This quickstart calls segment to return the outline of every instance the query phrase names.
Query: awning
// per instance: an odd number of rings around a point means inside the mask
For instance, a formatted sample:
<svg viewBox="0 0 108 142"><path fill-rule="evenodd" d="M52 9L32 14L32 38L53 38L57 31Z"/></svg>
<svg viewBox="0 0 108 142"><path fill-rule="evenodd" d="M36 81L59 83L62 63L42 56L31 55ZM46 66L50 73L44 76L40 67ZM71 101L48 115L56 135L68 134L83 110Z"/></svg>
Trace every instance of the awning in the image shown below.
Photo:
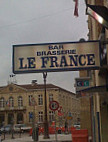
<svg viewBox="0 0 108 142"><path fill-rule="evenodd" d="M104 7L106 6L95 5L91 5L87 4L87 11L86 9L87 14L91 15L91 16L106 28L108 29L108 8Z"/></svg>
<svg viewBox="0 0 108 142"><path fill-rule="evenodd" d="M91 87L84 89L81 90L76 92L77 94L82 93L94 93L99 92L97 93L101 92L99 93L104 92L108 91L107 90L106 85L102 85L104 86L97 86Z"/></svg>

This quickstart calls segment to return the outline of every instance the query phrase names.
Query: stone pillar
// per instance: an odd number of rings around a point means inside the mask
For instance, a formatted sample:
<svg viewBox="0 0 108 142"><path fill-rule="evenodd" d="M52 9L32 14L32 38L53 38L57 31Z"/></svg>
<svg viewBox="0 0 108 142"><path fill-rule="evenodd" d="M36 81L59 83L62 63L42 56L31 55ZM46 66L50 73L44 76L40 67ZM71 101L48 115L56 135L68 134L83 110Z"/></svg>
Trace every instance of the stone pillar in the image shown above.
<svg viewBox="0 0 108 142"><path fill-rule="evenodd" d="M17 113L15 111L14 116L14 124L17 124Z"/></svg>
<svg viewBox="0 0 108 142"><path fill-rule="evenodd" d="M9 113L5 112L5 118L4 125L7 125L8 123L8 114Z"/></svg>
<svg viewBox="0 0 108 142"><path fill-rule="evenodd" d="M23 115L23 122L24 124L28 124L28 123L29 119L28 121L28 116L24 110Z"/></svg>

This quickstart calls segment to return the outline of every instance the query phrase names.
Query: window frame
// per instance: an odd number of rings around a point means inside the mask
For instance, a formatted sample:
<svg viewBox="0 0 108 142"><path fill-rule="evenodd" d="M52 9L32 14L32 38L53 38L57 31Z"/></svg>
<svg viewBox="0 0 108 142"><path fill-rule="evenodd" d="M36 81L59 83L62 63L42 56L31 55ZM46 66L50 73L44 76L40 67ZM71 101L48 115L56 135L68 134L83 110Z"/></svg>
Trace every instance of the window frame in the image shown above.
<svg viewBox="0 0 108 142"><path fill-rule="evenodd" d="M54 117L55 113L54 111L49 111L49 120L50 122L54 121Z"/></svg>
<svg viewBox="0 0 108 142"><path fill-rule="evenodd" d="M23 97L22 96L18 96L18 107L22 107L23 105Z"/></svg>
<svg viewBox="0 0 108 142"><path fill-rule="evenodd" d="M32 102L33 95L29 95L28 98L29 96L28 100L29 98L29 106L31 106L31 102Z"/></svg>
<svg viewBox="0 0 108 142"><path fill-rule="evenodd" d="M14 99L11 95L11 97L9 97L9 107L14 107Z"/></svg>
<svg viewBox="0 0 108 142"><path fill-rule="evenodd" d="M43 95L41 94L42 95L38 95L38 105L43 105Z"/></svg>
<svg viewBox="0 0 108 142"><path fill-rule="evenodd" d="M49 94L49 102L50 102L54 100L53 97L54 97L53 94Z"/></svg>
<svg viewBox="0 0 108 142"><path fill-rule="evenodd" d="M39 111L38 114L38 122L41 122L39 123L43 122L44 118L43 120L43 111Z"/></svg>
<svg viewBox="0 0 108 142"><path fill-rule="evenodd" d="M3 108L5 107L5 101L4 97L1 97L0 100L0 107Z"/></svg>

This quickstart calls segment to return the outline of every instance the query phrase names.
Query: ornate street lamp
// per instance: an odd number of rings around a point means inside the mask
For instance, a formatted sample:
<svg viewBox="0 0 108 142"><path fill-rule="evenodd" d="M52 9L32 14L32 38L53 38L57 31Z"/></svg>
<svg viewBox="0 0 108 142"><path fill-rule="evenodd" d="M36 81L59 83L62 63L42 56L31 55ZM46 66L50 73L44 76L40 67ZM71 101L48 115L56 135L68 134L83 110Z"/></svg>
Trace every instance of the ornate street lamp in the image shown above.
<svg viewBox="0 0 108 142"><path fill-rule="evenodd" d="M91 16L106 28L108 29L108 8L104 6L98 5L91 5L87 4L87 9L86 10L87 14L89 14Z"/></svg>

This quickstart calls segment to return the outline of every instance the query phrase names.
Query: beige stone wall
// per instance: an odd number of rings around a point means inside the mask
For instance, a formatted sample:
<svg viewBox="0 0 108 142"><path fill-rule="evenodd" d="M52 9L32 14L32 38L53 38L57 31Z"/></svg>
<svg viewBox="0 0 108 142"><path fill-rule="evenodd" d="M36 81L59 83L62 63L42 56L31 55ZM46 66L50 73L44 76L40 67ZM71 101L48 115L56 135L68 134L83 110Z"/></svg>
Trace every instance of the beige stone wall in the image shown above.
<svg viewBox="0 0 108 142"><path fill-rule="evenodd" d="M103 101L101 100L106 100L108 99L106 94L108 94L107 92L100 92L102 93L98 93L98 98L97 100L96 95L94 92L94 108L95 124L95 128L96 138L96 142L100 141L98 139L98 129L97 114L97 110L100 114L100 128L101 138L102 142L104 142L108 141L107 132L108 131L107 120L108 116L107 115L107 108L103 107L102 104L100 106L100 100ZM102 26L95 20L90 16L88 16L88 22L89 32L89 36L90 40L98 40L99 38L100 33L102 29ZM98 75L99 71L95 71L94 73L95 73L93 78L94 80L94 85L98 86L99 84L99 86L104 85L106 84L105 79L105 78ZM94 5L103 5L107 7L108 7L108 1L106 0L93 0L95 1L88 0L88 3ZM108 37L108 33L106 29L106 38ZM82 111L81 113L81 119L82 117L83 116L84 118L84 114L82 115ZM99 103L97 103L98 101ZM104 75L104 72L103 73ZM83 123L84 125L84 122Z"/></svg>
<svg viewBox="0 0 108 142"><path fill-rule="evenodd" d="M81 98L81 129L87 129L89 133L90 136L91 134L91 119L90 106L90 98L88 97L83 97L85 98Z"/></svg>
<svg viewBox="0 0 108 142"><path fill-rule="evenodd" d="M29 96L32 95L35 99L36 103L35 110L35 119L37 123L38 121L38 112L41 111L43 112L43 117L44 115L44 89L30 90L25 89L19 86L14 84L9 84L11 85L7 85L7 86L0 89L0 98L3 97L4 97L6 101L8 100L11 95L14 99L14 107L12 108L5 106L4 108L0 108L0 115L4 114L5 116L5 125L8 124L8 114L10 113L14 114L14 123L17 123L17 115L19 112L23 113L23 123L27 124L28 125L32 125L32 122L29 122L29 112L33 112L34 107L29 105ZM48 122L49 120L49 111L51 111L49 108L49 94L53 94L53 100L55 100L60 103L58 104L61 106L62 106L64 114L62 117L62 118L63 124L67 118L68 112L71 112L72 114L73 119L71 120L71 124L69 125L72 125L78 120L76 119L80 117L80 111L79 109L80 103L79 99L77 99L75 94L60 88L47 88L46 94L47 96L47 106ZM23 102L23 107L21 108L18 107L18 96L22 96ZM43 105L38 105L38 95L42 95L43 97ZM61 117L58 117L58 113L56 110L56 115L57 125L59 125ZM11 91L10 87L14 88Z"/></svg>
<svg viewBox="0 0 108 142"><path fill-rule="evenodd" d="M108 141L108 132L107 134L108 130L108 93L104 95L102 95L100 96L101 110L101 122L102 126L101 124L102 129L102 133L101 134L102 138L102 142L104 142Z"/></svg>
<svg viewBox="0 0 108 142"><path fill-rule="evenodd" d="M80 118L80 100L77 98L76 97L74 93L73 95L70 93L68 93L64 91L60 91L59 96L59 100L60 104L63 108L64 115L64 119L63 122L67 121L66 120L67 118L67 120L70 124L70 126L72 126L79 121L77 121L77 118ZM68 117L70 111L72 115L72 119L69 119Z"/></svg>

